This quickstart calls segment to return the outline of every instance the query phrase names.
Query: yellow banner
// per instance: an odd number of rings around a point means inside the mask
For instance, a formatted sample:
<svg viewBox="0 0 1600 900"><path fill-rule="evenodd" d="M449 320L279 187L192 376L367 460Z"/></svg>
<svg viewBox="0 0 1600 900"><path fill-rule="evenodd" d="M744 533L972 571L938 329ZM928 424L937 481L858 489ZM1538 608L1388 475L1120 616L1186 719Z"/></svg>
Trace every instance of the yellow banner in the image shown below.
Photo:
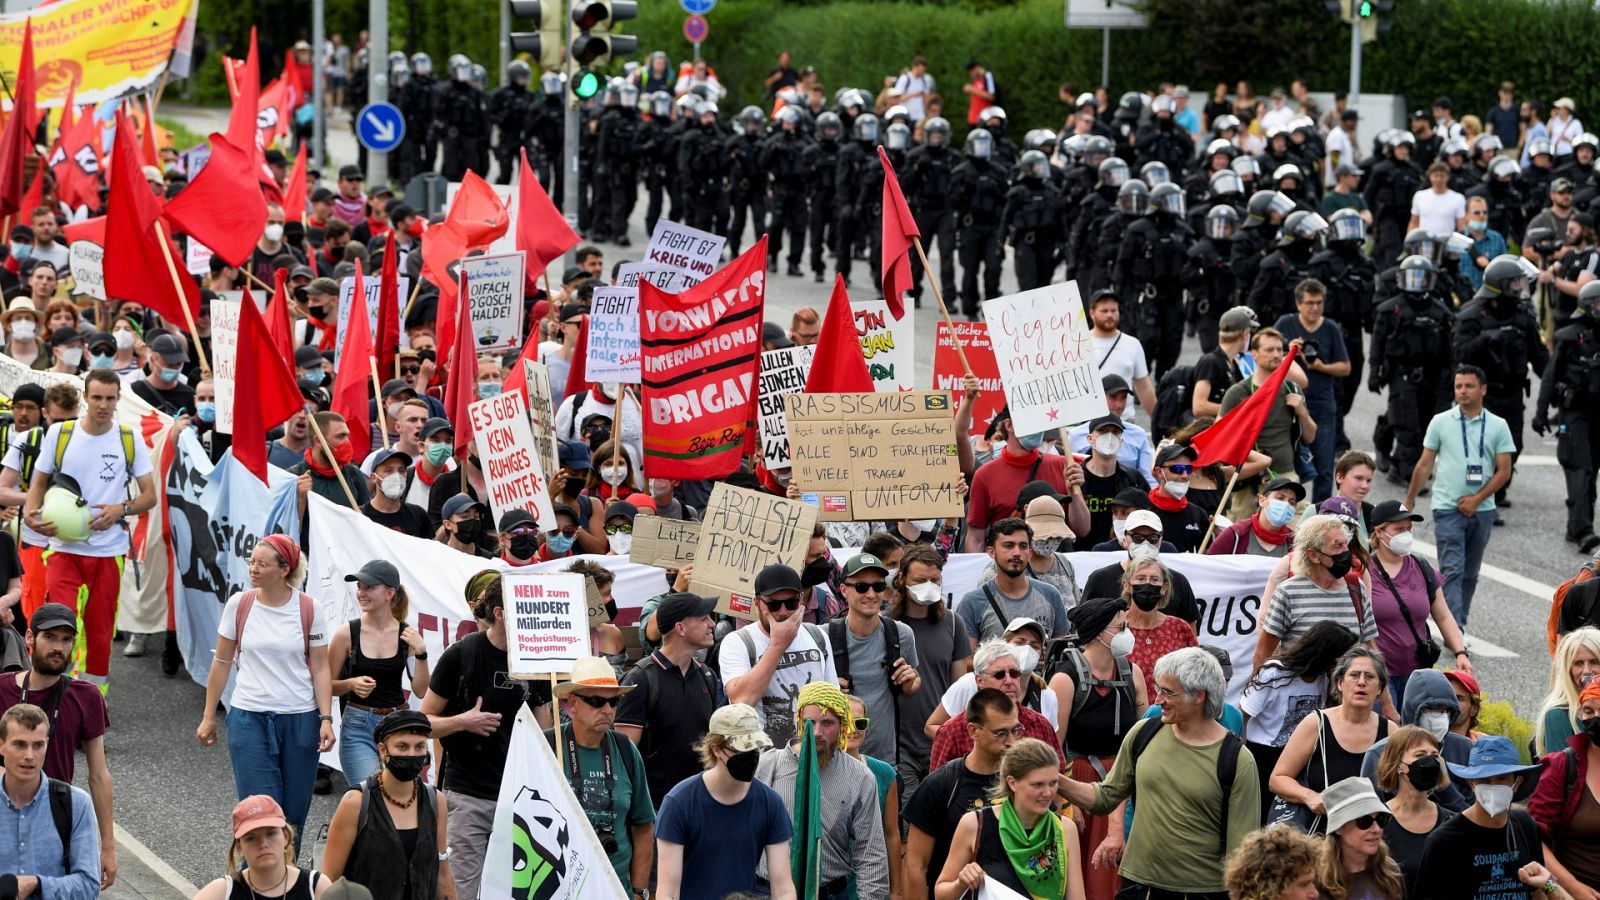
<svg viewBox="0 0 1600 900"><path fill-rule="evenodd" d="M0 16L0 70L9 86L15 87L25 23L31 16L39 107L60 107L76 83L76 103L99 103L153 87L165 71L192 0L60 0L24 13Z"/></svg>

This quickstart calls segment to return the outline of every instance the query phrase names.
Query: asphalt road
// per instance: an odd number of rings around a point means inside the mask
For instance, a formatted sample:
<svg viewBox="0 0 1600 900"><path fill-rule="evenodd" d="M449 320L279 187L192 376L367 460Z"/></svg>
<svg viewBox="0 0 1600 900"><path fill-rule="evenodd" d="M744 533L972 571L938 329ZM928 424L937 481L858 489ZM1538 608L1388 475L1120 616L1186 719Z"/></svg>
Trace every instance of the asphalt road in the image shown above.
<svg viewBox="0 0 1600 900"><path fill-rule="evenodd" d="M110 699L113 728L106 739L116 784L117 822L187 879L198 885L220 874L227 845L227 823L234 793L224 740L212 749L201 749L193 738L203 702L203 688L186 680L162 677L156 656L126 659L115 655ZM1490 699L1509 701L1518 714L1531 719L1537 712L1548 682L1548 656L1544 647L1544 627L1554 586L1574 573L1585 557L1561 539L1565 514L1562 473L1554 458L1554 443L1529 432L1511 495L1514 507L1503 512L1507 524L1494 532L1468 630L1479 679ZM826 284L778 275L768 278L768 320L787 325L793 311L805 305L826 309L832 272ZM931 385L935 311L930 296L914 314L918 384ZM1383 405L1379 396L1364 392L1357 399L1346 428L1355 446L1370 449L1372 426ZM182 110L169 105L162 110L201 134L225 127L225 113ZM330 152L334 164L354 160L354 144L344 123L330 128ZM639 218L632 225L633 248L605 246L607 262L641 257L645 234ZM332 814L334 797L317 797L311 811L312 832ZM1403 498L1404 490L1379 477L1369 499ZM865 265L856 266L855 292L863 298L874 294ZM1433 540L1431 521L1418 525L1419 548L1429 551ZM1192 339L1185 344L1184 360L1193 361L1201 351ZM1008 272L1002 289L1016 289Z"/></svg>

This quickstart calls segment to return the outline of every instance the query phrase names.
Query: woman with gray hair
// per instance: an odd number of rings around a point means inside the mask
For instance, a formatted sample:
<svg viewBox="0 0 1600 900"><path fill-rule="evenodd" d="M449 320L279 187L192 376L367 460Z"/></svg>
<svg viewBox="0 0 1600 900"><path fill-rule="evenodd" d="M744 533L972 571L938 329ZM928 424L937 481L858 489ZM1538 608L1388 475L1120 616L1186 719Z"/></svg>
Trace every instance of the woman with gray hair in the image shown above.
<svg viewBox="0 0 1600 900"><path fill-rule="evenodd" d="M1278 585L1257 616L1258 634L1253 669L1257 669L1276 653L1281 643L1295 640L1318 621L1331 620L1348 628L1357 635L1358 642L1371 645L1378 634L1371 608L1370 593L1360 574L1353 571L1352 535L1347 526L1336 516L1318 515L1307 519L1298 531L1291 559L1294 575Z"/></svg>
<svg viewBox="0 0 1600 900"><path fill-rule="evenodd" d="M1133 647L1128 656L1145 674L1146 697L1154 694L1153 670L1160 658L1175 650L1198 645L1194 628L1187 622L1164 612L1171 599L1172 581L1170 571L1158 557L1143 557L1130 560L1121 578L1122 595L1129 603L1127 625L1133 639Z"/></svg>

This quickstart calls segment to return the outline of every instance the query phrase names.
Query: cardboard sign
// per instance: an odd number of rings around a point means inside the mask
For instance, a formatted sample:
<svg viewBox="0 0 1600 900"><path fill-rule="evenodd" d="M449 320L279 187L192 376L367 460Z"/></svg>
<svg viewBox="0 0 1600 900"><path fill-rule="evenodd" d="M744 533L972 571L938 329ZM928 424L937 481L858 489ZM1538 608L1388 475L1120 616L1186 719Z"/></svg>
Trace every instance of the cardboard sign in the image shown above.
<svg viewBox="0 0 1600 900"><path fill-rule="evenodd" d="M475 347L479 353L493 353L521 347L523 340L524 288L525 255L519 251L510 254L487 256L470 256L461 260L460 269L467 277L467 300Z"/></svg>
<svg viewBox="0 0 1600 900"><path fill-rule="evenodd" d="M588 380L595 382L616 382L632 384L640 381L639 301L637 288L597 287L593 293L590 315L585 374Z"/></svg>
<svg viewBox="0 0 1600 900"><path fill-rule="evenodd" d="M529 360L524 360L524 371L529 407L528 411L535 446L541 461L547 461L545 471L553 476L560 466L554 434L555 408L551 391L548 366Z"/></svg>
<svg viewBox="0 0 1600 900"><path fill-rule="evenodd" d="M210 265L213 252L191 236L185 239L186 250L185 254L186 270L189 274L203 277L210 274Z"/></svg>
<svg viewBox="0 0 1600 900"><path fill-rule="evenodd" d="M837 393L791 394L786 397L793 483L800 487L803 502L819 508L823 521L866 521L962 517L964 504L955 486L963 479L958 461L952 402L941 392L901 392L892 394Z"/></svg>
<svg viewBox="0 0 1600 900"><path fill-rule="evenodd" d="M1106 414L1108 410L1085 311L1075 282L1067 282L985 301L982 308L1016 434L1030 435L1083 422Z"/></svg>
<svg viewBox="0 0 1600 900"><path fill-rule="evenodd" d="M502 586L505 605L509 673L514 677L569 673L577 659L591 655L589 636L590 629L584 576L574 573L543 574L508 571L503 576Z"/></svg>
<svg viewBox="0 0 1600 900"><path fill-rule="evenodd" d="M971 433L981 435L1006 403L998 367L989 341L987 323L956 321L954 325L968 364L981 385L974 407ZM937 323L933 369L935 390L952 391L952 403L959 404L963 389L964 370L947 325L941 321Z"/></svg>
<svg viewBox="0 0 1600 900"><path fill-rule="evenodd" d="M629 556L630 562L670 569L677 569L694 561L694 552L700 536L700 523L640 514L635 518Z"/></svg>
<svg viewBox="0 0 1600 900"><path fill-rule="evenodd" d="M341 280L339 293L336 332L341 337L335 346L335 366L342 352L343 339L351 311L355 280L353 276ZM377 313L381 287L381 280L377 273L364 273L363 280L366 306L369 318L370 333L376 342L378 331ZM398 278L397 302L396 307L403 322L404 306L409 296L410 279L401 274ZM404 339L403 328L399 338Z"/></svg>
<svg viewBox="0 0 1600 900"><path fill-rule="evenodd" d="M714 487L701 526L700 540L695 549L695 568L689 590L700 594L719 597L717 611L748 620L755 619L754 579L766 565L780 563L801 570L818 513L816 507L771 494L733 487L719 481Z"/></svg>
<svg viewBox="0 0 1600 900"><path fill-rule="evenodd" d="M242 301L239 296L224 296L214 299L211 304L211 348L216 410L214 428L217 433L231 434L237 379L237 354L239 321Z"/></svg>
<svg viewBox="0 0 1600 900"><path fill-rule="evenodd" d="M614 286L637 291L640 282L645 281L669 293L680 293L699 281L684 271L667 266L639 263L627 263L618 269Z"/></svg>
<svg viewBox="0 0 1600 900"><path fill-rule="evenodd" d="M878 392L910 391L916 389L914 345L914 317L906 316L897 320L890 314L885 299L857 301L853 299L850 304L858 337L869 374Z"/></svg>
<svg viewBox="0 0 1600 900"><path fill-rule="evenodd" d="M784 396L804 390L814 352L814 346L796 346L763 352L761 357L758 425L764 466L770 471L785 471L790 469L791 462L785 401Z"/></svg>
<svg viewBox="0 0 1600 900"><path fill-rule="evenodd" d="M676 269L687 274L691 284L697 284L715 272L720 265L726 238L663 219L658 220L646 250L644 262Z"/></svg>
<svg viewBox="0 0 1600 900"><path fill-rule="evenodd" d="M508 391L470 404L468 410L483 463L489 503L496 522L508 510L523 509L533 514L541 530L548 531L555 527L554 513L549 494L549 487L521 394Z"/></svg>
<svg viewBox="0 0 1600 900"><path fill-rule="evenodd" d="M69 249L69 269L75 281L75 292L102 300L108 299L105 291L103 261L104 250L103 245L84 238L80 238L71 242Z"/></svg>

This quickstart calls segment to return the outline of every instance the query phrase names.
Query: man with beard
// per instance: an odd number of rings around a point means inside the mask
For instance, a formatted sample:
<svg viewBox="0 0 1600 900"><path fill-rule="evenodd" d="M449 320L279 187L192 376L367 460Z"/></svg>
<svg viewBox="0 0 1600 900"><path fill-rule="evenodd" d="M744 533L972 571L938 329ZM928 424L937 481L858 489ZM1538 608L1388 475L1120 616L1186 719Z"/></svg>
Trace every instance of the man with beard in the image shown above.
<svg viewBox="0 0 1600 900"><path fill-rule="evenodd" d="M66 676L77 635L76 614L61 603L44 603L33 613L26 642L33 661L31 669L0 676L0 711L22 703L40 706L50 719L51 734L43 769L51 779L71 783L74 775L75 753L81 747L89 766L88 785L100 837L101 889L109 888L116 877L115 838L113 832L112 781L107 762L104 739L108 724L108 711L103 697L93 684Z"/></svg>

